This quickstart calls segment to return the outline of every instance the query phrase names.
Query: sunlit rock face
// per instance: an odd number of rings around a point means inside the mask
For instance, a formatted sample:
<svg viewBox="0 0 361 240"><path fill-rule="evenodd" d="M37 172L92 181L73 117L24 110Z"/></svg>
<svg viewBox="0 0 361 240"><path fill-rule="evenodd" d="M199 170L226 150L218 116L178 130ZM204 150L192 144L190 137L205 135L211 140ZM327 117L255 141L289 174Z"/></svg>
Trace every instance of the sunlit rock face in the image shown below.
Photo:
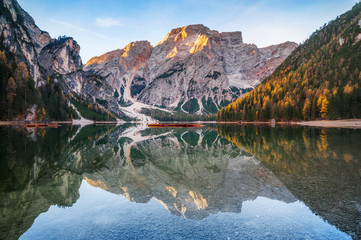
<svg viewBox="0 0 361 240"><path fill-rule="evenodd" d="M118 92L121 100L130 101L139 101L147 104L194 113L214 112L222 106L242 94L242 90L250 89L259 84L261 80L270 75L273 71L293 50L298 44L288 42L260 49L256 45L243 43L241 32L227 32L221 33L212 30L202 25L192 25L184 27L177 28L170 31L153 49L148 42L140 42L132 43L122 50L118 50L90 59L84 70L102 76L107 82L113 93ZM126 49L132 49L136 54L126 54ZM185 107L192 101L192 110Z"/></svg>
<svg viewBox="0 0 361 240"><path fill-rule="evenodd" d="M243 44L241 32L229 32L221 33L213 31L202 25L191 25L185 27L174 29L155 47L149 60L139 71L139 77L146 79L146 86L138 95L138 100L145 103L169 107L176 107L185 103L193 98L198 99L199 112L210 110L211 106L218 108L226 101L230 101L241 94L240 89L254 88L264 78L270 75L273 71L292 51L297 44L290 42L262 49L253 44Z"/></svg>
<svg viewBox="0 0 361 240"><path fill-rule="evenodd" d="M61 74L65 74L77 71L82 69L83 65L81 59L79 55L80 50L80 46L71 38L67 38L60 40L53 40L40 51L40 64L48 70L48 74L52 75L56 73Z"/></svg>
<svg viewBox="0 0 361 240"><path fill-rule="evenodd" d="M131 82L140 66L142 66L149 58L153 48L148 41L137 41L129 44L124 48L113 51L102 55L98 57L94 57L89 60L85 66L84 69L88 77L84 90L92 96L101 99L107 98L106 99L111 102L114 100L122 100L123 103L131 100L130 86Z"/></svg>

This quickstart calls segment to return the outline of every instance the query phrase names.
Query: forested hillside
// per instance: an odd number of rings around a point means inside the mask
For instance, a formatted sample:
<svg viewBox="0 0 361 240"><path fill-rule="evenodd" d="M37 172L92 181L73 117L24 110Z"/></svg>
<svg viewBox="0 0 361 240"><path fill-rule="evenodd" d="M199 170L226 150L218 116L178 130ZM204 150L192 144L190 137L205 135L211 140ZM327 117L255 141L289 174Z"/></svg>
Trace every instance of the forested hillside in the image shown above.
<svg viewBox="0 0 361 240"><path fill-rule="evenodd" d="M39 89L35 88L35 84L29 73L27 65L24 62L16 63L15 58L10 55L6 56L1 50L0 52L0 116L0 120L15 119L22 120L25 115L32 114L36 115L36 120L65 120L78 117L75 111L68 106L66 99L60 85L50 80L43 86Z"/></svg>
<svg viewBox="0 0 361 240"><path fill-rule="evenodd" d="M361 3L358 3L349 11L330 22L315 32L288 57L275 71L272 75L264 80L256 89L222 109L218 113L218 120L234 121L238 120L253 121L257 120L265 121L273 118L277 120L299 120L330 119L361 118L361 10Z"/></svg>

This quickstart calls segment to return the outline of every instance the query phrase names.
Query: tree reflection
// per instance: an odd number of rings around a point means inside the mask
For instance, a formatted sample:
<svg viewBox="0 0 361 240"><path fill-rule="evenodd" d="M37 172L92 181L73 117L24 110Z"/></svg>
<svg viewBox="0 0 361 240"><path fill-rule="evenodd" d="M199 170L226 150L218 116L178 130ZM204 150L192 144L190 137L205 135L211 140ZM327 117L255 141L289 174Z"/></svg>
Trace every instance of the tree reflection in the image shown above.
<svg viewBox="0 0 361 240"><path fill-rule="evenodd" d="M356 239L361 238L361 198L361 175L361 131L349 129L322 129L302 127L271 128L263 126L217 126L218 133L244 150L253 155L275 174L296 197L307 205L312 211L351 236Z"/></svg>

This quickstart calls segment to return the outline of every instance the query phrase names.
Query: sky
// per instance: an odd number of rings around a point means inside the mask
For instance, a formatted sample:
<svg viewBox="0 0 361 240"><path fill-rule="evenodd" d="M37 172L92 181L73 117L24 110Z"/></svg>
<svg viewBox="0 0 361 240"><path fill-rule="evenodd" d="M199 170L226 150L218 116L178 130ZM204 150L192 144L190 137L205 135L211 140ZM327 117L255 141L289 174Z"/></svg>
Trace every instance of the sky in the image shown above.
<svg viewBox="0 0 361 240"><path fill-rule="evenodd" d="M125 47L130 42L142 40L149 40L153 46L163 39L171 29L192 24L202 24L218 32L241 31L243 36L243 41L247 43L255 43L259 48L287 41L293 41L300 44L307 39L313 32L341 14L351 9L357 0L229 0L147 0L63 0L59 1L49 0L18 0L21 7L31 15L40 29L49 32L52 38L65 35L73 37L77 41L81 48L80 54L84 63L94 56L98 56L107 52Z"/></svg>

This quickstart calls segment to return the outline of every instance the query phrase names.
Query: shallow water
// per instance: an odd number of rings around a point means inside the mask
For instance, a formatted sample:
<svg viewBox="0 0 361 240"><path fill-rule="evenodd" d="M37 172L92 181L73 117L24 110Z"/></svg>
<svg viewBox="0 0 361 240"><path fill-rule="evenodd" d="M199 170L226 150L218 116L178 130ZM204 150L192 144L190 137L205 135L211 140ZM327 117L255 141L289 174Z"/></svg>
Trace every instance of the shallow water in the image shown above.
<svg viewBox="0 0 361 240"><path fill-rule="evenodd" d="M35 131L11 127L0 127L1 160L0 177L0 239L248 239L361 239L361 130L341 129L322 129L303 127L272 128L263 126L221 126L211 125L198 129L150 129L129 125L119 126L88 126L81 129L74 126L64 126L57 129L39 129Z"/></svg>

